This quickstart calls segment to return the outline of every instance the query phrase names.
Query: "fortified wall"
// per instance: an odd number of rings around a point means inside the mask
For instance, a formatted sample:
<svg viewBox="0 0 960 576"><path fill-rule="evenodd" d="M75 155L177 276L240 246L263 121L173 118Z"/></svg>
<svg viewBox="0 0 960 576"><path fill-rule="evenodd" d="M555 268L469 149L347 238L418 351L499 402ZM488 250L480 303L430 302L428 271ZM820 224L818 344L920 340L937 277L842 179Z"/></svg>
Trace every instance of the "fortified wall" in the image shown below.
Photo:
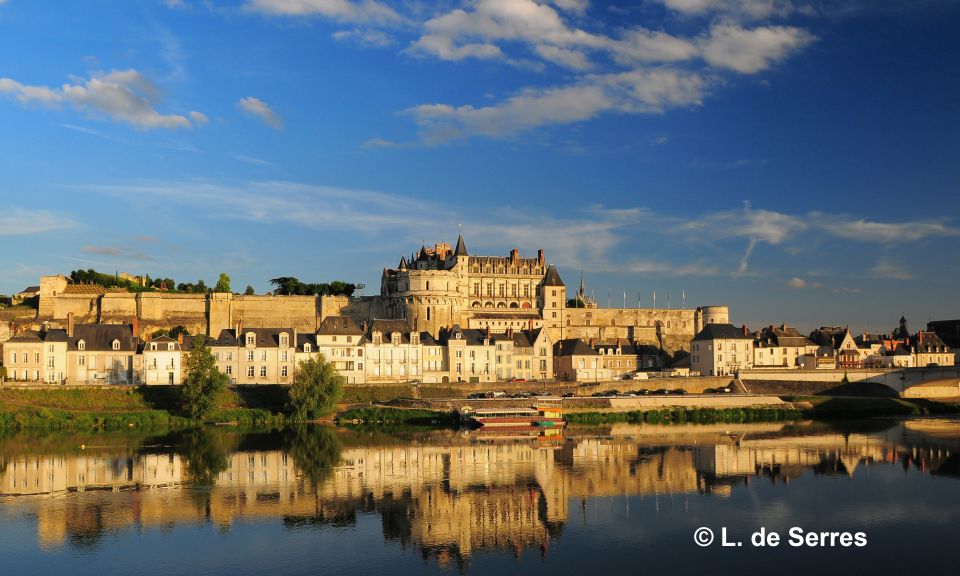
<svg viewBox="0 0 960 576"><path fill-rule="evenodd" d="M150 292L135 293L105 290L99 286L68 284L63 276L42 277L39 308L35 322L65 323L71 313L78 323L128 323L134 318L139 318L143 334L182 325L193 334L204 333L217 336L222 329L233 327L239 322L248 327L291 327L304 332L315 331L324 318L331 315L347 315L362 321L377 317L386 317L381 304L374 298L353 298L345 296L309 296L237 295L229 293L193 294Z"/></svg>
<svg viewBox="0 0 960 576"><path fill-rule="evenodd" d="M291 327L303 332L314 332L325 317L339 315L349 316L363 323L379 318L405 318L420 330L426 329L436 336L436 330L429 328L456 324L499 332L531 326L546 328L552 341L577 337L586 341L609 341L620 340L655 345L671 353L689 348L689 342L706 324L730 322L727 306L706 306L690 310L638 308L566 308L566 289L557 275L550 285L536 290L523 284L524 277L517 281L517 296L481 298L473 305L461 308L444 304L435 298L437 290L447 291L446 284L435 284L429 293L430 284L424 280L425 303L422 317L415 301L421 297L408 294L359 298L343 296L304 296L240 295L228 293L190 294L151 292L135 293L104 289L96 285L70 284L64 276L42 276L39 306L36 322L64 323L71 313L79 323L127 323L138 317L143 334L182 325L192 334L205 333L215 337L224 329L234 327L241 321L245 327ZM512 294L514 285L504 283L503 292ZM529 259L530 266L542 261L542 253L540 259Z"/></svg>

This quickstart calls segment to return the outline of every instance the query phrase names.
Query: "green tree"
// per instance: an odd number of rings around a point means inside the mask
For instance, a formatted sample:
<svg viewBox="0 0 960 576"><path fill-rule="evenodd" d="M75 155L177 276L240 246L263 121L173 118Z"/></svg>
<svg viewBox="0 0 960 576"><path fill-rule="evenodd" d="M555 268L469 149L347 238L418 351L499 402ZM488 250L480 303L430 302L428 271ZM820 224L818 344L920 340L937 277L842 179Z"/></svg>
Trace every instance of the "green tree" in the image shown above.
<svg viewBox="0 0 960 576"><path fill-rule="evenodd" d="M336 369L332 363L327 362L320 353L299 364L289 391L288 409L294 420L304 421L318 418L331 413L342 396L345 379Z"/></svg>
<svg viewBox="0 0 960 576"><path fill-rule="evenodd" d="M225 272L221 272L219 276L218 280L213 290L215 292L231 292L230 283L230 278Z"/></svg>
<svg viewBox="0 0 960 576"><path fill-rule="evenodd" d="M216 407L218 394L224 389L229 382L229 377L218 369L205 337L199 335L194 338L191 350L184 360L183 367L187 373L186 381L180 388L181 405L184 413L195 419L202 419L210 415Z"/></svg>
<svg viewBox="0 0 960 576"><path fill-rule="evenodd" d="M255 295L255 290L251 285L247 285L245 290L244 293L246 295Z"/></svg>

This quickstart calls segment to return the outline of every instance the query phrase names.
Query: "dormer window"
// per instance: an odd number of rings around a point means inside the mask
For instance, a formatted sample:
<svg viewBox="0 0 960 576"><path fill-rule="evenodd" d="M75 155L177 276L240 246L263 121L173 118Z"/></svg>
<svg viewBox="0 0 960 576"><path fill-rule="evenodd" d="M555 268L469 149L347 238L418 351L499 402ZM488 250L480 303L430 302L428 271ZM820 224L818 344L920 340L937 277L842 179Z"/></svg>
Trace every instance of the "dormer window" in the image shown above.
<svg viewBox="0 0 960 576"><path fill-rule="evenodd" d="M410 338L410 343L414 345L418 345L419 343L419 334L415 333L411 333Z"/></svg>
<svg viewBox="0 0 960 576"><path fill-rule="evenodd" d="M153 342L150 346L150 350L152 351L156 351L157 349L157 345L154 343Z"/></svg>
<svg viewBox="0 0 960 576"><path fill-rule="evenodd" d="M398 333L393 333L391 336L391 343L394 345L399 345L400 343L400 334Z"/></svg>
<svg viewBox="0 0 960 576"><path fill-rule="evenodd" d="M77 346L78 350L85 350L85 341L81 340L79 342L78 340Z"/></svg>
<svg viewBox="0 0 960 576"><path fill-rule="evenodd" d="M115 339L112 343L112 349L115 350L119 350L120 348L120 341Z"/></svg>
<svg viewBox="0 0 960 576"><path fill-rule="evenodd" d="M283 347L288 347L288 337L285 333L280 336L280 346Z"/></svg>
<svg viewBox="0 0 960 576"><path fill-rule="evenodd" d="M246 335L246 345L251 346L255 345L255 335L251 333Z"/></svg>
<svg viewBox="0 0 960 576"><path fill-rule="evenodd" d="M372 337L373 335L373 344L378 345L382 344L382 333L378 331L374 331Z"/></svg>
<svg viewBox="0 0 960 576"><path fill-rule="evenodd" d="M310 343L306 343L303 345L303 349L305 353L307 353L311 352L311 347Z"/></svg>
<svg viewBox="0 0 960 576"><path fill-rule="evenodd" d="M168 343L167 346L167 350L169 351L173 351L175 348L173 343Z"/></svg>

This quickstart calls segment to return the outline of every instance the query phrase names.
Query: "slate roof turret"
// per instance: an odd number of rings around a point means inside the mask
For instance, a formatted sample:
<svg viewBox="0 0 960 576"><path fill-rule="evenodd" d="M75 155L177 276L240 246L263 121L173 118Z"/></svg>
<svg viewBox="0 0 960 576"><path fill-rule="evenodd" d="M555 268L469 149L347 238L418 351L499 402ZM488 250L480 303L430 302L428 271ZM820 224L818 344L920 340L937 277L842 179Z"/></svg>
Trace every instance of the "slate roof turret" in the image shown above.
<svg viewBox="0 0 960 576"><path fill-rule="evenodd" d="M553 264L549 265L549 266L543 281L543 286L549 286L566 287L559 275L554 265Z"/></svg>

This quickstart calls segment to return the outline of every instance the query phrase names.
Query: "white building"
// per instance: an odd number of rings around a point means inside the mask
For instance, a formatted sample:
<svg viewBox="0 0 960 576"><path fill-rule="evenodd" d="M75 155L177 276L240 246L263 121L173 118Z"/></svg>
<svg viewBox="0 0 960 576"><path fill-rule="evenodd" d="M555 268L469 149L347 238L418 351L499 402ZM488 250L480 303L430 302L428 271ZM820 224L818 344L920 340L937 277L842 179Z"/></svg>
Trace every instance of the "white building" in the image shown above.
<svg viewBox="0 0 960 576"><path fill-rule="evenodd" d="M141 382L147 385L170 385L181 384L183 380L181 365L182 351L180 342L166 336L162 336L143 343L142 348L142 373Z"/></svg>
<svg viewBox="0 0 960 576"><path fill-rule="evenodd" d="M748 369L753 367L753 346L754 336L744 327L739 329L731 324L707 324L693 339L691 343L691 370L706 376L716 376L733 375L742 369Z"/></svg>

